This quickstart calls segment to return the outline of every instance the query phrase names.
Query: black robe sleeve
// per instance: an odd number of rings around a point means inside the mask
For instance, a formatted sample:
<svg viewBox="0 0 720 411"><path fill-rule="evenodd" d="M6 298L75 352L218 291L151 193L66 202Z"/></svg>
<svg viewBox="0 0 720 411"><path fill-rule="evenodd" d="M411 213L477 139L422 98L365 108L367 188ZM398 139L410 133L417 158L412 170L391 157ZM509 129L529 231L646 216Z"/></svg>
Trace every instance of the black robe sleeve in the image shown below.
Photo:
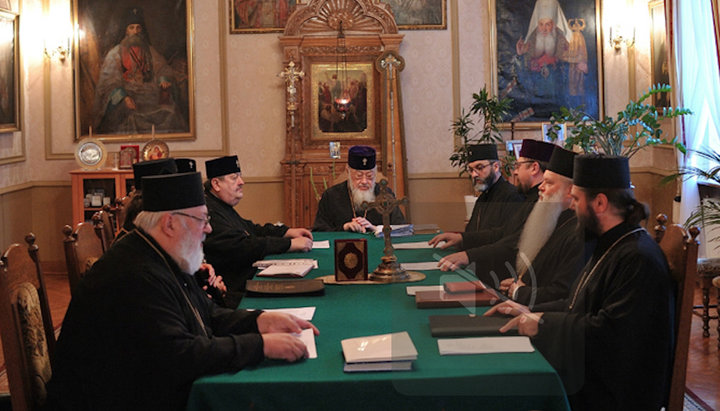
<svg viewBox="0 0 720 411"><path fill-rule="evenodd" d="M462 247L467 250L497 241L509 233L517 223L513 219L526 198L518 192L517 188L501 177L488 192L479 197L475 204L471 218L466 227L465 231L462 235L463 240Z"/></svg>
<svg viewBox="0 0 720 411"><path fill-rule="evenodd" d="M207 197L208 212L211 219L212 232L208 234L204 244L204 251L208 262L214 267L217 274L222 276L230 291L242 290L247 279L251 278L256 270L251 266L253 262L263 259L266 255L285 253L290 247L291 239L282 237L289 229L285 226L276 226L269 224L262 226L241 218L233 208L223 203L210 194Z"/></svg>

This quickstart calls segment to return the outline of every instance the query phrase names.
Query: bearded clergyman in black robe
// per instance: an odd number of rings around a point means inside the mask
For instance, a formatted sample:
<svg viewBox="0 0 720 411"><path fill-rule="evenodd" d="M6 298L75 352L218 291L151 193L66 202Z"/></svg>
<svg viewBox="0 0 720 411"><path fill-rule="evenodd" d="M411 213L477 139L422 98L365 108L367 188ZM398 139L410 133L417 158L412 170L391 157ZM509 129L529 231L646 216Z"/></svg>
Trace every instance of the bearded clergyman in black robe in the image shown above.
<svg viewBox="0 0 720 411"><path fill-rule="evenodd" d="M212 219L213 231L208 234L204 247L206 260L214 267L217 275L222 276L228 289L226 300L226 306L237 306L244 290L246 281L254 276L256 270L252 264L268 255L289 252L308 252L312 247L312 233L306 228L290 228L284 225L265 224L261 225L241 217L234 208L243 197L243 182L238 157L234 155L206 161L206 177L205 190L209 215Z"/></svg>
<svg viewBox="0 0 720 411"><path fill-rule="evenodd" d="M260 362L265 358L295 361L307 356L306 346L293 335L303 328L316 328L306 321L286 314L220 308L209 299L190 274L197 271L203 260L202 241L210 229L200 173L182 173L143 178L144 193L143 210L136 219L137 228L114 245L97 261L76 288L64 319L52 364L53 375L48 385L48 408L55 410L184 410L192 382L202 376L237 371Z"/></svg>
<svg viewBox="0 0 720 411"><path fill-rule="evenodd" d="M594 242L585 240L584 230L579 230L574 210L570 210L573 166L575 153L556 146L544 175L543 182L539 187L540 197L524 225L516 248L512 254L507 256L506 261L516 261L510 278L503 280L500 285L500 290L513 300L533 308L536 304L566 298L572 284L589 257Z"/></svg>
<svg viewBox="0 0 720 411"><path fill-rule="evenodd" d="M429 241L430 245L446 248L453 246L465 249L465 244L474 244L480 242L476 237L499 237L506 227L510 224L519 204L524 201L524 197L517 188L503 177L496 144L484 143L469 146L468 169L473 182L474 190L480 194L475 202L472 213L463 233L445 233L439 234Z"/></svg>
<svg viewBox="0 0 720 411"><path fill-rule="evenodd" d="M318 204L318 208L312 230L317 231L350 231L364 233L368 231L374 231L376 226L382 224L382 215L376 209L363 209L363 202L371 203L379 193L379 187L376 183L377 170L376 159L376 150L369 146L356 145L350 148L348 154L348 180L328 188L323 194ZM397 205L390 214L390 225L405 224L405 217Z"/></svg>
<svg viewBox="0 0 720 411"><path fill-rule="evenodd" d="M515 164L514 174L518 188L524 199L511 208L511 216L498 227L475 232L467 232L462 235L461 251L441 258L438 264L441 270L448 271L464 267L472 262L476 264L475 273L479 280L493 287L499 287L501 280L509 275L506 268L508 261L504 258L515 249L523 226L539 197L539 187L555 146L554 144L530 139L525 139L522 144L518 159ZM452 239L445 244L444 248L453 244Z"/></svg>
<svg viewBox="0 0 720 411"><path fill-rule="evenodd" d="M486 315L498 312L516 316L502 328L502 332L517 326L520 334L527 335L558 372L563 380L572 408L580 410L658 410L667 403L672 365L674 337L673 333L675 296L667 262L660 247L638 223L647 216L647 208L636 201L631 188L628 158L585 155L576 157L572 192L573 204L580 222L590 231L598 235L597 245L591 258L574 283L568 298L537 305L531 313L526 306L507 301L492 308Z"/></svg>

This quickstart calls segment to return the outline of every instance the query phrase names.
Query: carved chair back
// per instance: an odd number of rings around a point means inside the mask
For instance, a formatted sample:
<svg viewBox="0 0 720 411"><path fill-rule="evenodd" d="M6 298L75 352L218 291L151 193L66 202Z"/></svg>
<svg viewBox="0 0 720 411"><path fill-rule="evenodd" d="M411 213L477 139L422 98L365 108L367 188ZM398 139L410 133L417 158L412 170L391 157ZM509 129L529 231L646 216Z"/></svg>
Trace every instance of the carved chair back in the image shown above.
<svg viewBox="0 0 720 411"><path fill-rule="evenodd" d="M655 227L656 238L667 259L671 274L677 287L677 297L675 315L675 346L668 407L668 411L683 410L684 401L686 373L690 335L691 318L693 305L694 283L697 267L698 242L696 238L700 230L694 226L687 231L679 225L675 224L666 227L667 218L663 213L656 217L658 223Z"/></svg>
<svg viewBox="0 0 720 411"><path fill-rule="evenodd" d="M94 263L104 254L103 241L101 237L102 233L90 222L83 222L78 224L74 230L68 225L64 226L62 230L64 237L63 242L71 294L74 293L77 285Z"/></svg>
<svg viewBox="0 0 720 411"><path fill-rule="evenodd" d="M30 410L42 408L46 398L46 384L51 377L51 362L55 344L53 326L46 291L38 258L38 248L35 244L35 235L31 233L24 237L28 247L15 243L11 245L0 258L0 333L6 366L13 410Z"/></svg>

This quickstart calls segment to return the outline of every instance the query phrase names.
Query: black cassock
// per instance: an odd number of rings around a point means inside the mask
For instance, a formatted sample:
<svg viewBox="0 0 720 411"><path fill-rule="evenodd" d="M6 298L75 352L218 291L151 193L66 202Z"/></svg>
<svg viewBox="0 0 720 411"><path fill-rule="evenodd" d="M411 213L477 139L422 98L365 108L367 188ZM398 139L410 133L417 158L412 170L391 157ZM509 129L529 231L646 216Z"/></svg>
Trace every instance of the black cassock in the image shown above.
<svg viewBox="0 0 720 411"><path fill-rule="evenodd" d="M657 410L666 403L672 364L675 291L664 255L654 240L639 226L622 223L600 237L592 257L577 279L567 299L538 305L533 311L544 312L538 333L533 339L534 344L561 375L574 410Z"/></svg>
<svg viewBox="0 0 720 411"><path fill-rule="evenodd" d="M500 176L497 181L477 198L469 221L462 235L464 248L470 248L485 244L502 237L517 210L518 204L526 198L520 193L516 187Z"/></svg>
<svg viewBox="0 0 720 411"><path fill-rule="evenodd" d="M224 202L206 190L206 200L212 231L207 237L204 243L204 251L207 262L213 266L217 275L221 275L230 293L241 292L245 289L245 282L254 276L256 269L252 265L255 261L262 260L266 255L284 253L290 248L291 239L283 237L289 228L283 225L279 226L271 224L260 225L241 217L233 207Z"/></svg>
<svg viewBox="0 0 720 411"><path fill-rule="evenodd" d="M348 186L348 181L344 181L329 188L324 192L318 204L318 208L312 230L315 231L343 231L343 225L351 220L356 216L364 216L373 225L383 225L382 216L377 210L373 209L367 210L367 214L361 213L353 213L352 201L350 197ZM395 207L390 215L390 224L406 224L404 216L399 208ZM379 195L379 185L375 185L375 195Z"/></svg>
<svg viewBox="0 0 720 411"><path fill-rule="evenodd" d="M210 301L191 276L183 272L150 236L139 231L132 232L119 241L99 259L78 286L67 311L53 361L53 376L49 386L49 400L54 409L87 410L184 409L192 382L200 376L236 371L259 362L264 358L262 338L258 332L256 320L259 313L220 308Z"/></svg>
<svg viewBox="0 0 720 411"><path fill-rule="evenodd" d="M526 285L518 288L514 300L522 304L533 306L540 303L567 298L571 286L587 261L594 244L593 240L586 242L584 231L578 229L576 215L574 210L567 209L560 214L555 228L543 247L539 251L533 260L530 267L523 276L523 281Z"/></svg>

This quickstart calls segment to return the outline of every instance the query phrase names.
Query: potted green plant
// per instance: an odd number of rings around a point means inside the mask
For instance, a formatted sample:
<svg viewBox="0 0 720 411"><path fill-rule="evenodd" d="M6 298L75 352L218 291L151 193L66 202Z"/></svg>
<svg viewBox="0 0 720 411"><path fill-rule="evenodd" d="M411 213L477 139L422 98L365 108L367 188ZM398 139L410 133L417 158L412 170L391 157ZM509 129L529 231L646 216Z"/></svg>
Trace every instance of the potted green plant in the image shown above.
<svg viewBox="0 0 720 411"><path fill-rule="evenodd" d="M659 109L653 105L644 102L656 94L671 91L670 86L658 84L650 87L649 91L643 95L636 101L631 100L623 110L617 113L616 117L607 116L601 120L593 118L580 109L561 107L559 113L554 113L550 119L551 127L548 133L551 139L555 140L563 122L567 124L568 134L564 144L567 149L577 145L585 152L600 152L610 155L624 156L629 158L646 147L659 144L671 144L684 153L686 148L675 137L668 141L661 136L663 132L660 122L663 118L672 118L692 113L689 109L668 107Z"/></svg>
<svg viewBox="0 0 720 411"><path fill-rule="evenodd" d="M469 152L469 146L481 143L499 143L503 141L499 131L498 125L508 113L512 99L495 96L491 96L486 87L478 92L473 94L473 100L468 111L462 108L461 115L450 125L454 135L460 138L460 143L450 157L451 165L458 168L460 176L469 174L467 169ZM475 131L475 124L482 125L479 129Z"/></svg>
<svg viewBox="0 0 720 411"><path fill-rule="evenodd" d="M706 170L702 168L694 166L684 166L679 168L678 172L664 178L660 183L668 183L680 178L684 180L695 178L702 182L706 182L720 187L720 154L714 151L699 151L691 150L694 154L707 161L708 164L716 165ZM716 201L701 201L685 222L685 227L699 226L708 232L715 231L720 227L720 202ZM720 242L720 235L719 235L707 241L712 242Z"/></svg>

